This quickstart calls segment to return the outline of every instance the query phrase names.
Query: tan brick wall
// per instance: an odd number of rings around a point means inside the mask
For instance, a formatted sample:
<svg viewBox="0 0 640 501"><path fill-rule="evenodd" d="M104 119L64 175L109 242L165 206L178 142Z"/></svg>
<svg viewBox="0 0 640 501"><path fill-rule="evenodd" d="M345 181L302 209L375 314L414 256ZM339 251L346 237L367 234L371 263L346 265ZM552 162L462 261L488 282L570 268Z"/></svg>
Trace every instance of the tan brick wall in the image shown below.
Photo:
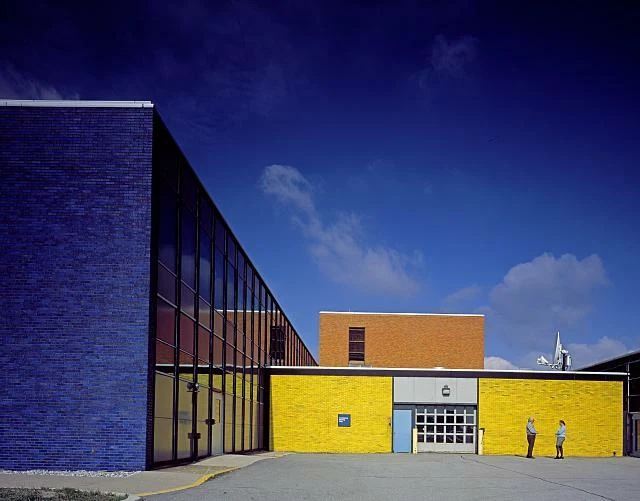
<svg viewBox="0 0 640 501"><path fill-rule="evenodd" d="M448 368L484 368L484 316L424 315L366 314L341 313L321 313L319 323L319 361L321 366L348 366L348 327L365 327L365 364L375 367L394 367L427 368L440 366Z"/></svg>

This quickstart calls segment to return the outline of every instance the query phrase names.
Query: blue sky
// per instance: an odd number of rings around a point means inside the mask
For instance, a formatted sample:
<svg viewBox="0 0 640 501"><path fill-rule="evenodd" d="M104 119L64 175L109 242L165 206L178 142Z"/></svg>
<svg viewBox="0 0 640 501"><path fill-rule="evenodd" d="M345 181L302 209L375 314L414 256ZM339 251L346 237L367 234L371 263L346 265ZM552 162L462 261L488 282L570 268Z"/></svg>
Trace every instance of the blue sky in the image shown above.
<svg viewBox="0 0 640 501"><path fill-rule="evenodd" d="M639 126L638 8L631 3L564 2L561 7L536 3L451 1L328 2L214 2L169 2L163 8L143 2L97 6L28 2L7 6L0 22L0 98L152 99L229 223L309 347L317 356L317 327L319 310L485 313L487 367L533 367L536 355L550 352L558 329L577 366L640 348L636 314L640 279Z"/></svg>

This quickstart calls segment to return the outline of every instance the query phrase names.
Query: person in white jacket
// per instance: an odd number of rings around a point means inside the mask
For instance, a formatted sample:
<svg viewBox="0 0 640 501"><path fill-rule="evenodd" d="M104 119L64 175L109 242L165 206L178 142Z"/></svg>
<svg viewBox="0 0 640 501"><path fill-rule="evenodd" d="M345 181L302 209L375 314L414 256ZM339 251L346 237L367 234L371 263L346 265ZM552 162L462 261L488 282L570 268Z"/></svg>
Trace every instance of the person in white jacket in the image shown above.
<svg viewBox="0 0 640 501"><path fill-rule="evenodd" d="M564 459L563 447L563 443L566 437L566 424L563 420L559 420L559 428L556 432L556 455L555 459Z"/></svg>

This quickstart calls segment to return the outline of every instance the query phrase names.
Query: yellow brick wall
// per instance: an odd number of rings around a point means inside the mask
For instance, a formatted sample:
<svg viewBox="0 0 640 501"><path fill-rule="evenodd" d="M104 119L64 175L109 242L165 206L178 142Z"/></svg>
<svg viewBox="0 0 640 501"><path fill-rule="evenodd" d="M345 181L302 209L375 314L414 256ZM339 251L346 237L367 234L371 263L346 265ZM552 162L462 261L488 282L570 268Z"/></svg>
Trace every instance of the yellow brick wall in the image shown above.
<svg viewBox="0 0 640 501"><path fill-rule="evenodd" d="M342 376L299 376L271 375L270 424L271 449L277 451L347 453L363 453L392 452L392 377ZM337 420L338 414L351 414L351 427L338 427Z"/></svg>
<svg viewBox="0 0 640 501"><path fill-rule="evenodd" d="M479 379L479 426L485 428L484 454L513 454L526 455L527 445L525 428L529 416L535 416L535 426L538 433L535 444L534 455L547 456L555 455L555 435L560 418L566 422L567 434L564 449L566 456L612 456L614 450L620 456L623 452L623 382L495 379Z"/></svg>

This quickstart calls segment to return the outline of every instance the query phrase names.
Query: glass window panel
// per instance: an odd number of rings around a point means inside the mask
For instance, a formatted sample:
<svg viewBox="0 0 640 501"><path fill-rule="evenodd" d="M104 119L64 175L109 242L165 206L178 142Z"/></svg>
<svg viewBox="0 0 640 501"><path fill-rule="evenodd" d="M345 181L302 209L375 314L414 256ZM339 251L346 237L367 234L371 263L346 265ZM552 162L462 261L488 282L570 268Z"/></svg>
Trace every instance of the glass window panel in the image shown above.
<svg viewBox="0 0 640 501"><path fill-rule="evenodd" d="M436 432L439 433L444 433L444 426L439 425L437 426L436 427Z"/></svg>
<svg viewBox="0 0 640 501"><path fill-rule="evenodd" d="M159 263L158 266L158 293L171 302L176 304L176 280L175 275L171 272L163 265Z"/></svg>
<svg viewBox="0 0 640 501"><path fill-rule="evenodd" d="M173 417L174 391L174 378L160 373L155 372L155 390L154 413L154 417L166 418L170 419Z"/></svg>
<svg viewBox="0 0 640 501"><path fill-rule="evenodd" d="M473 415L467 415L466 418L466 423L469 424L474 424L474 420L475 416Z"/></svg>
<svg viewBox="0 0 640 501"><path fill-rule="evenodd" d="M463 438L465 438L461 435L456 435L455 438L455 442L458 443L463 443Z"/></svg>
<svg viewBox="0 0 640 501"><path fill-rule="evenodd" d="M213 221L213 210L207 198L202 194L200 198L199 209L199 219L201 227L205 230L210 237L212 235Z"/></svg>
<svg viewBox="0 0 640 501"><path fill-rule="evenodd" d="M181 164L181 182L180 189L183 203L189 207L195 209L197 197L197 182L194 176L183 157L178 160Z"/></svg>
<svg viewBox="0 0 640 501"><path fill-rule="evenodd" d="M464 423L464 416L462 415L457 415L456 418L456 423Z"/></svg>
<svg viewBox="0 0 640 501"><path fill-rule="evenodd" d="M429 423L434 423L434 419L435 419L433 415L427 415L426 418L426 422Z"/></svg>
<svg viewBox="0 0 640 501"><path fill-rule="evenodd" d="M474 432L474 427L472 426L466 426L466 433L469 434L473 434Z"/></svg>
<svg viewBox="0 0 640 501"><path fill-rule="evenodd" d="M183 282L181 285L181 296L180 300L181 304L181 310L186 313L195 318L195 293L186 285Z"/></svg>
<svg viewBox="0 0 640 501"><path fill-rule="evenodd" d="M473 435L465 435L465 443L470 444L474 443L474 439Z"/></svg>
<svg viewBox="0 0 640 501"><path fill-rule="evenodd" d="M241 252L238 252L237 259L237 265L238 277L243 280L246 280L245 259Z"/></svg>
<svg viewBox="0 0 640 501"><path fill-rule="evenodd" d="M417 425L417 432L420 433L424 433L424 427L425 429L424 425Z"/></svg>
<svg viewBox="0 0 640 501"><path fill-rule="evenodd" d="M199 311L198 319L200 324L210 329L211 327L211 306L207 303L201 298L200 298L198 307Z"/></svg>
<svg viewBox="0 0 640 501"><path fill-rule="evenodd" d="M242 451L243 427L243 419L242 415L243 411L243 399L239 397L236 398L235 419L235 451Z"/></svg>
<svg viewBox="0 0 640 501"><path fill-rule="evenodd" d="M163 185L158 195L159 202L158 225L158 259L174 273L176 270L176 233L177 227L176 223L177 215L177 204L175 195Z"/></svg>
<svg viewBox="0 0 640 501"><path fill-rule="evenodd" d="M223 355L224 343L222 339L214 335L213 338L213 365L217 367L222 367L223 361Z"/></svg>
<svg viewBox="0 0 640 501"><path fill-rule="evenodd" d="M235 346L236 335L235 330L233 323L232 323L228 321L226 323L226 329L225 333L226 337L226 342L231 345ZM227 316L233 317L233 313L229 312Z"/></svg>
<svg viewBox="0 0 640 501"><path fill-rule="evenodd" d="M251 402L245 398L244 403L244 431L243 450L249 450L252 448L251 445Z"/></svg>
<svg viewBox="0 0 640 501"><path fill-rule="evenodd" d="M154 166L157 166L163 180L170 184L173 189L177 192L178 180L178 163L177 158L178 148L165 126L161 123L157 123L157 127L154 123L154 139L153 144Z"/></svg>
<svg viewBox="0 0 640 501"><path fill-rule="evenodd" d="M460 434L464 434L464 426L457 426L455 427L456 433Z"/></svg>
<svg viewBox="0 0 640 501"><path fill-rule="evenodd" d="M205 363L209 364L211 358L210 355L210 347L211 333L206 329L199 327L198 330L198 359Z"/></svg>
<svg viewBox="0 0 640 501"><path fill-rule="evenodd" d="M252 405L252 449L258 449L259 445L258 438L258 405L255 401Z"/></svg>
<svg viewBox="0 0 640 501"><path fill-rule="evenodd" d="M235 270L229 261L227 269L227 302L226 306L228 311L235 310L235 293L236 289Z"/></svg>
<svg viewBox="0 0 640 501"><path fill-rule="evenodd" d="M216 250L215 257L215 264L214 287L214 306L217 310L222 311L224 307L223 301L224 299L224 290L223 286L224 280L224 269L225 267L223 254L218 250Z"/></svg>
<svg viewBox="0 0 640 501"><path fill-rule="evenodd" d="M444 415L436 415L436 423L444 423Z"/></svg>
<svg viewBox="0 0 640 501"><path fill-rule="evenodd" d="M446 433L454 433L454 426L447 426L445 427L446 429Z"/></svg>
<svg viewBox="0 0 640 501"><path fill-rule="evenodd" d="M444 443L444 435L436 435L436 443Z"/></svg>
<svg viewBox="0 0 640 501"><path fill-rule="evenodd" d="M173 419L154 417L154 462L168 461L172 459L173 455Z"/></svg>
<svg viewBox="0 0 640 501"><path fill-rule="evenodd" d="M355 341L359 341L364 342L365 338L365 332L364 328L349 328L349 340L350 342Z"/></svg>
<svg viewBox="0 0 640 501"><path fill-rule="evenodd" d="M434 438L436 438L432 435L427 435L426 438L426 442L428 443L432 443L434 442Z"/></svg>
<svg viewBox="0 0 640 501"><path fill-rule="evenodd" d="M156 337L172 345L175 345L175 318L176 310L166 302L159 298L158 297L157 304L156 329Z"/></svg>
<svg viewBox="0 0 640 501"><path fill-rule="evenodd" d="M226 346L226 366L228 370L232 370L233 369L235 357L234 348L231 344L227 343Z"/></svg>
<svg viewBox="0 0 640 501"><path fill-rule="evenodd" d="M224 338L224 319L222 315L222 313L217 310L215 310L214 317L214 323L213 327L214 333L215 333L222 338Z"/></svg>
<svg viewBox="0 0 640 501"><path fill-rule="evenodd" d="M157 339L156 344L156 365L165 366L164 372L168 371L173 372L173 367L175 359L175 348Z"/></svg>
<svg viewBox="0 0 640 501"><path fill-rule="evenodd" d="M419 423L424 423L425 418L424 414L417 413L416 416L416 422Z"/></svg>
<svg viewBox="0 0 640 501"><path fill-rule="evenodd" d="M195 323L189 318L183 314L181 314L180 319L180 349L185 352L191 354L195 354L194 345L194 335Z"/></svg>
<svg viewBox="0 0 640 501"><path fill-rule="evenodd" d="M234 237L230 234L228 234L227 243L228 248L227 250L227 254L228 260L231 264L231 265L235 267L236 263L236 248L235 241Z"/></svg>
<svg viewBox="0 0 640 501"><path fill-rule="evenodd" d="M183 459L187 458L191 456L191 439L189 438L189 434L192 433L192 421L182 420L178 420L178 459Z"/></svg>
<svg viewBox="0 0 640 501"><path fill-rule="evenodd" d="M181 210L182 257L181 260L181 279L195 290L195 273L196 265L195 261L196 253L196 234L195 217L187 210Z"/></svg>
<svg viewBox="0 0 640 501"><path fill-rule="evenodd" d="M448 435L450 434L446 435L445 436L446 443L453 443L454 441L454 435Z"/></svg>
<svg viewBox="0 0 640 501"><path fill-rule="evenodd" d="M238 279L237 282L237 309L240 313L240 311L245 309L245 304L244 300L245 296L245 284L244 280ZM242 322L239 318L239 324Z"/></svg>
<svg viewBox="0 0 640 501"><path fill-rule="evenodd" d="M224 223L218 214L215 220L215 245L223 254L225 250L225 244L226 228Z"/></svg>
<svg viewBox="0 0 640 501"><path fill-rule="evenodd" d="M209 302L211 301L211 242L208 236L201 232L200 239L200 256L199 279L199 294Z"/></svg>
<svg viewBox="0 0 640 501"><path fill-rule="evenodd" d="M195 363L195 359L193 355L179 350L179 361L180 365L179 370L179 378L190 381L194 381L193 372L193 367Z"/></svg>
<svg viewBox="0 0 640 501"><path fill-rule="evenodd" d="M232 394L227 393L225 394L224 409L225 418L224 441L224 452L233 452L233 405L234 398Z"/></svg>
<svg viewBox="0 0 640 501"><path fill-rule="evenodd" d="M429 433L434 433L435 431L435 427L432 425L427 425L426 428L426 432Z"/></svg>
<svg viewBox="0 0 640 501"><path fill-rule="evenodd" d="M254 289L254 282L253 278L254 274L253 268L250 263L246 262L246 279L248 288L253 291Z"/></svg>

